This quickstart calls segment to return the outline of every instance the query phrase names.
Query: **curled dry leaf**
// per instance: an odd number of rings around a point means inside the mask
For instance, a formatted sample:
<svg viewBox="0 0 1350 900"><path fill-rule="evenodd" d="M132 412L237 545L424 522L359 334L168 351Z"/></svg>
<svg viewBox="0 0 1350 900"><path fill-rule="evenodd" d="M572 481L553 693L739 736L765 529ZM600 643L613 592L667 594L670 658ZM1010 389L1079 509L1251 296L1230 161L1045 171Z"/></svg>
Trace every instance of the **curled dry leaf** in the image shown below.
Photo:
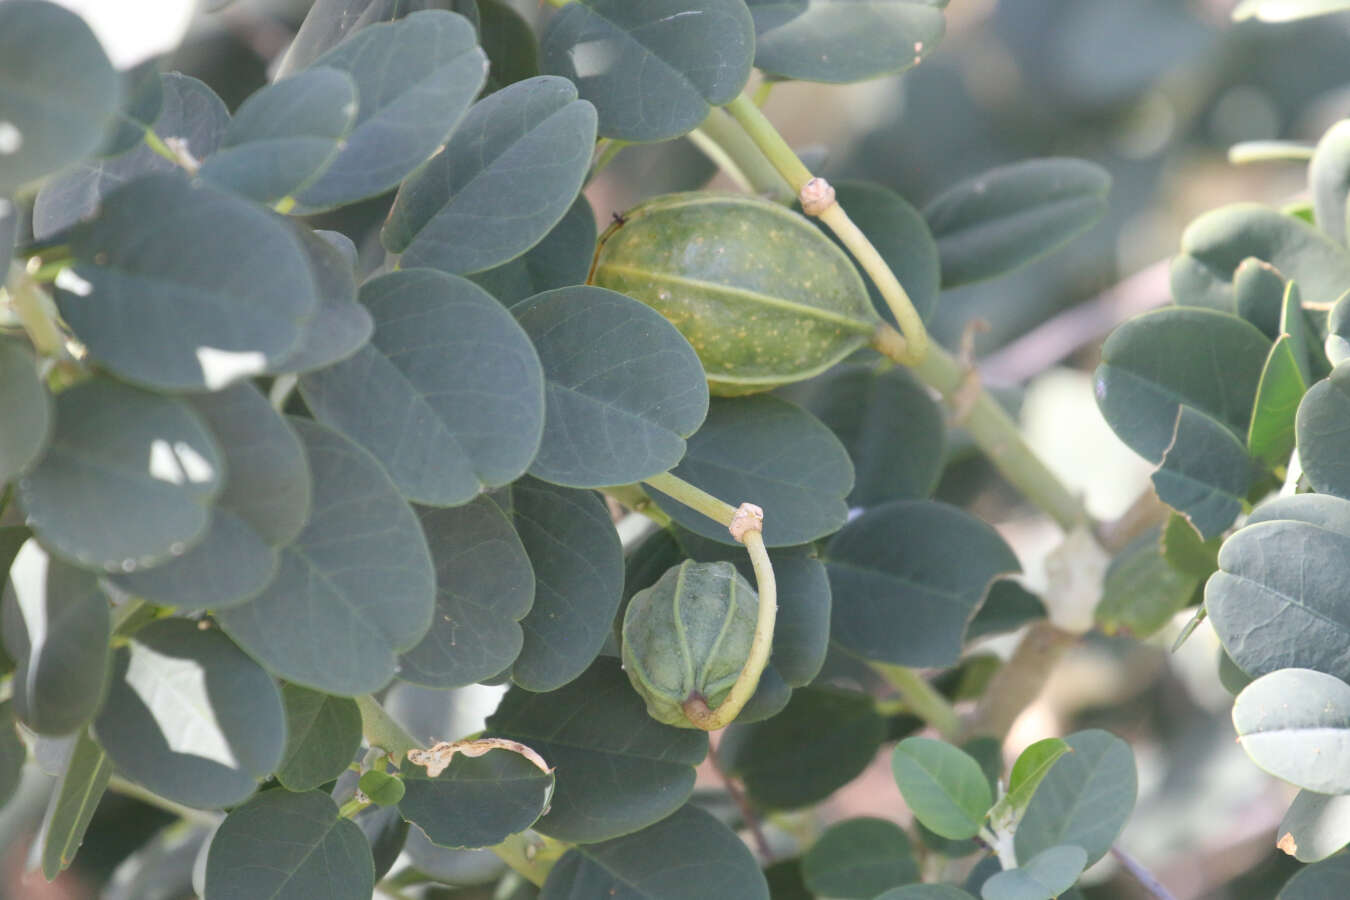
<svg viewBox="0 0 1350 900"><path fill-rule="evenodd" d="M457 753L472 757L480 757L493 750L500 749L516 753L524 757L546 774L553 770L537 752L520 742L498 738L484 738L451 742L442 741L427 749L414 749L407 752L407 759L414 764L425 767L429 777L436 778L448 767Z"/></svg>

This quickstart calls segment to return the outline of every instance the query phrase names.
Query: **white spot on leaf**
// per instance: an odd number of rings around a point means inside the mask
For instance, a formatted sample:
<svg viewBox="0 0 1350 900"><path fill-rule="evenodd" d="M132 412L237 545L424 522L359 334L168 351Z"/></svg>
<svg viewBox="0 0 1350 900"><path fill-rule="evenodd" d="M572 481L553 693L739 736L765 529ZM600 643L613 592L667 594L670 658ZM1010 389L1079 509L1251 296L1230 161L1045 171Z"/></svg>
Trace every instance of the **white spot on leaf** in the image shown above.
<svg viewBox="0 0 1350 900"><path fill-rule="evenodd" d="M82 277L71 268L65 268L58 273L55 279L55 284L57 288L82 297L88 297L93 292L93 285L87 280Z"/></svg>
<svg viewBox="0 0 1350 900"><path fill-rule="evenodd" d="M196 353L206 387L211 390L219 390L240 379L263 373L266 367L266 358L263 353L255 351L240 352L223 350L218 348L202 346L197 348Z"/></svg>
<svg viewBox="0 0 1350 900"><path fill-rule="evenodd" d="M0 120L0 155L12 155L18 152L23 143L23 136L21 132L12 122L5 120Z"/></svg>

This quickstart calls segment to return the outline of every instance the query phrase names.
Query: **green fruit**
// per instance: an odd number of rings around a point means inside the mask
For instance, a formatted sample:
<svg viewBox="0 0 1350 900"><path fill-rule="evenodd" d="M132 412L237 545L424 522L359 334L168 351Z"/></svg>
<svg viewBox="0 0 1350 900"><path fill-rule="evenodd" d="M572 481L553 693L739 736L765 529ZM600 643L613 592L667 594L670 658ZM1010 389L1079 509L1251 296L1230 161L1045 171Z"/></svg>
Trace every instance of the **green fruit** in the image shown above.
<svg viewBox="0 0 1350 900"><path fill-rule="evenodd" d="M709 708L716 709L726 697L748 657L755 630L757 614L757 594L730 562L702 563L686 561L666 571L654 585L634 595L624 616L622 650L624 669L638 693L645 699L649 715L666 724L694 728L685 715L683 703L700 696Z"/></svg>
<svg viewBox="0 0 1350 900"><path fill-rule="evenodd" d="M397 805L403 797L405 792L405 785L398 777L379 770L369 770L361 775L358 785L359 789L376 805L384 807Z"/></svg>
<svg viewBox="0 0 1350 900"><path fill-rule="evenodd" d="M589 282L625 294L655 308L684 334L702 360L712 394L727 396L757 392L817 375L868 342L880 323L862 279L845 253L806 218L778 204L751 196L708 193L684 193L661 196L632 209L601 238Z"/></svg>

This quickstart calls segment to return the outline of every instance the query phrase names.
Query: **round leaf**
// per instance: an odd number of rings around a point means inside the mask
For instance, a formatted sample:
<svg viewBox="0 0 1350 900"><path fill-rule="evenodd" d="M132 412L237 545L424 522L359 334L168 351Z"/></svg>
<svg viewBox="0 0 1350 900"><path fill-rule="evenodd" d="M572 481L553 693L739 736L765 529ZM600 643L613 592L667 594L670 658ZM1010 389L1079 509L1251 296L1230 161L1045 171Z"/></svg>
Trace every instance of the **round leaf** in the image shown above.
<svg viewBox="0 0 1350 900"><path fill-rule="evenodd" d="M160 562L184 552L203 536L210 520L210 503L221 488L224 476L222 455L201 418L182 400L146 392L106 378L95 377L61 393L56 400L56 426L49 449L38 464L18 480L18 494L31 528L49 550L84 567L126 572Z"/></svg>
<svg viewBox="0 0 1350 900"><path fill-rule="evenodd" d="M1238 695L1233 708L1233 723L1240 743L1255 763L1265 771L1302 788L1324 794L1350 794L1350 715L1350 686L1337 677L1308 669L1288 668L1269 673L1253 681Z"/></svg>
<svg viewBox="0 0 1350 900"><path fill-rule="evenodd" d="M370 847L359 826L338 814L338 808L329 796L320 792L293 793L283 790L269 790L230 812L213 836L206 859L206 896L214 900L255 900L261 896L277 900L311 900L317 896L335 900L370 900L376 879Z"/></svg>
<svg viewBox="0 0 1350 900"><path fill-rule="evenodd" d="M30 466L42 452L51 436L53 401L39 376L35 357L25 344L14 340L0 339L0 424L0 485L7 482Z"/></svg>
<svg viewBox="0 0 1350 900"><path fill-rule="evenodd" d="M80 17L56 4L31 0L12 0L0 6L0 58L6 61L0 76L0 94L5 97L4 113L0 117L0 195L13 194L20 187L92 153L102 143L107 125L117 110L120 91L119 77L94 34Z"/></svg>
<svg viewBox="0 0 1350 900"><path fill-rule="evenodd" d="M508 86L476 103L439 154L402 185L381 235L385 247L401 255L400 267L426 266L454 273L478 272L511 260L537 244L562 218L577 196L588 169L595 141L595 108L577 99L577 87L564 79L544 75Z"/></svg>
<svg viewBox="0 0 1350 900"><path fill-rule="evenodd" d="M153 387L174 390L219 389L242 377L260 373L292 351L318 303L315 284L303 249L284 223L236 195L174 175L150 175L107 195L96 218L73 229L69 243L75 262L56 297L61 313L95 360L122 377Z"/></svg>
<svg viewBox="0 0 1350 900"><path fill-rule="evenodd" d="M973 837L979 830L993 803L993 796L979 763L959 748L941 741L917 737L903 740L895 748L892 758L893 775L903 797L916 818L930 830L946 838L957 840Z"/></svg>
<svg viewBox="0 0 1350 900"><path fill-rule="evenodd" d="M348 698L334 697L293 684L284 684L281 689L286 721L286 743L281 761L276 770L276 779L288 790L298 792L314 789L327 782L335 779L345 771L359 749L362 736L362 718L356 703Z"/></svg>
<svg viewBox="0 0 1350 900"><path fill-rule="evenodd" d="M974 900L973 896L967 892L953 885L941 884L915 884L891 889L877 896L874 900Z"/></svg>
<svg viewBox="0 0 1350 900"><path fill-rule="evenodd" d="M918 880L919 872L908 837L900 827L889 821L873 818L854 818L831 826L808 851L801 862L806 886L816 893L834 898L854 898L869 900L889 888Z"/></svg>
<svg viewBox="0 0 1350 900"><path fill-rule="evenodd" d="M1048 158L1025 161L994 169L949 188L926 205L923 212L937 244L942 266L942 287L949 288L1002 275L1047 254L1092 225L1104 214L1111 180L1107 172L1095 164L1076 159Z"/></svg>
<svg viewBox="0 0 1350 900"><path fill-rule="evenodd" d="M326 67L347 73L357 86L358 109L355 122L338 155L317 180L299 192L297 211L311 213L374 196L390 189L435 153L448 137L483 84L487 66L472 25L462 17L439 9L415 12L399 20L363 28L322 55L313 64L314 68Z"/></svg>
<svg viewBox="0 0 1350 900"><path fill-rule="evenodd" d="M544 425L543 375L533 346L511 315L486 292L466 280L431 270L408 270L375 277L361 287L361 300L375 320L375 336L349 360L303 376L298 385L314 415L374 453L405 497L435 506L467 503L485 489L505 485L521 475L534 457Z"/></svg>
<svg viewBox="0 0 1350 900"><path fill-rule="evenodd" d="M754 50L754 24L744 3L736 0L646 0L640 4L624 0L579 0L564 7L551 21L541 43L542 69L575 81L582 97L594 104L599 114L599 135L629 142L656 142L679 136L698 126L713 106L726 104L739 94L749 78Z"/></svg>
<svg viewBox="0 0 1350 900"><path fill-rule="evenodd" d="M357 251L351 240L336 232L316 232L298 223L293 229L308 258L319 296L319 304L313 317L306 323L296 348L279 363L268 370L271 375L286 372L304 372L324 368L349 358L370 340L375 324L366 307L358 303L354 269L357 261Z"/></svg>
<svg viewBox="0 0 1350 900"><path fill-rule="evenodd" d="M418 645L402 654L399 675L404 680L436 688L457 688L490 678L511 666L523 646L523 632L519 622L533 606L536 582L529 557L514 528L498 506L485 497L464 506L445 509L422 508L417 511L436 567L437 601L431 629Z"/></svg>
<svg viewBox="0 0 1350 900"><path fill-rule="evenodd" d="M537 293L585 283L598 236L594 213L584 194L579 194L566 214L541 241L521 256L493 268L473 274L471 279L509 307Z"/></svg>
<svg viewBox="0 0 1350 900"><path fill-rule="evenodd" d="M833 603L831 639L852 653L868 659L908 666L950 666L959 658L967 624L996 576L1021 569L1015 556L997 532L983 522L954 507L928 501L899 501L874 508L849 523L829 542L823 555L830 578Z"/></svg>
<svg viewBox="0 0 1350 900"><path fill-rule="evenodd" d="M1125 742L1103 730L1088 730L1069 735L1065 740L1072 749L1055 764L1035 793L1015 832L1015 851L1018 859L1029 860L1043 851L1065 844L1077 845L1086 852L1088 865L1095 862L1107 852L1118 835L1134 806L1137 788L1137 776L1132 752Z"/></svg>
<svg viewBox="0 0 1350 900"><path fill-rule="evenodd" d="M938 43L946 30L942 9L946 0L809 0L748 0L756 30L755 67L782 78L833 83L855 82L899 72L918 64Z"/></svg>
<svg viewBox="0 0 1350 900"><path fill-rule="evenodd" d="M216 808L236 805L255 791L258 780L272 773L280 762L285 744L285 719L280 693L272 679L217 629L200 629L196 623L181 619L163 619L137 631L125 646L115 651L108 698L93 726L97 739L120 772L162 797L197 808Z"/></svg>
<svg viewBox="0 0 1350 900"><path fill-rule="evenodd" d="M435 845L457 848L476 848L496 844L534 824L547 807L554 787L554 774L540 769L523 755L506 749L493 749L478 758L456 753L448 768L435 777L430 777L427 769L415 765L405 758L402 767L406 795L398 803L400 813L423 831Z"/></svg>
<svg viewBox="0 0 1350 900"><path fill-rule="evenodd" d="M1160 499L1181 513L1205 540L1216 539L1230 526L1241 512L1252 480L1254 468L1246 447L1231 430L1204 413L1184 405L1179 407L1171 441L1164 452L1159 467L1152 476L1155 491Z"/></svg>
<svg viewBox="0 0 1350 900"><path fill-rule="evenodd" d="M1107 570L1095 614L1096 623L1107 634L1123 633L1143 639L1160 630L1182 609L1189 605L1203 576L1178 571L1163 554L1163 548L1158 530L1149 530L1131 542L1116 555ZM1194 533L1178 516L1180 527Z"/></svg>
<svg viewBox="0 0 1350 900"><path fill-rule="evenodd" d="M853 468L843 444L823 424L801 408L769 394L740 398L719 398L710 405L706 421L689 440L687 452L673 474L734 505L748 501L764 508L764 540L769 547L791 546L815 540L838 530L848 516L845 499L853 485ZM725 527L658 493L654 495L668 514L683 527L719 542L735 544Z"/></svg>
<svg viewBox="0 0 1350 900"><path fill-rule="evenodd" d="M1285 885L1277 896L1276 900L1335 900L1343 894L1346 882L1350 877L1350 854L1342 854L1305 868L1298 872Z"/></svg>
<svg viewBox="0 0 1350 900"><path fill-rule="evenodd" d="M648 717L642 699L634 692L615 659L602 659L571 683L552 693L535 694L513 687L487 722L489 736L513 739L532 748L557 770L557 787L548 811L535 829L565 842L588 843L612 839L664 819L685 802L694 790L694 767L704 759L708 744L704 732L663 725Z"/></svg>
<svg viewBox="0 0 1350 900"><path fill-rule="evenodd" d="M1074 885L1086 864L1086 853L1080 846L1064 845L1044 850L1017 868L997 873L984 882L981 892L982 900L1054 900Z"/></svg>
<svg viewBox="0 0 1350 900"><path fill-rule="evenodd" d="M94 575L51 558L36 541L28 540L18 552L3 588L3 627L4 649L17 665L12 679L14 712L31 730L43 734L68 734L91 720L102 704L108 677L108 644L111 633L109 605Z"/></svg>
<svg viewBox="0 0 1350 900"><path fill-rule="evenodd" d="M672 469L686 453L685 438L698 429L708 411L708 395L703 370L695 352L675 327L647 306L615 292L587 285L547 291L515 305L512 310L537 349L546 376L546 414L542 444L529 472L537 478L569 487L592 487L631 483Z"/></svg>
<svg viewBox="0 0 1350 900"><path fill-rule="evenodd" d="M354 696L382 688L395 675L398 653L415 645L428 630L434 605L435 577L429 552L415 515L373 457L337 433L309 420L291 419L306 450L315 488L309 521L294 543L283 549L280 571L262 594L243 605L222 612L218 619L230 636L271 671L289 681L340 696Z"/></svg>
<svg viewBox="0 0 1350 900"><path fill-rule="evenodd" d="M363 793L376 805L387 807L397 806L406 794L404 783L400 778L383 771L372 769L362 774L358 783L358 789Z"/></svg>
<svg viewBox="0 0 1350 900"><path fill-rule="evenodd" d="M1350 427L1350 367L1336 367L1328 378L1316 383L1307 391L1298 407L1295 425L1299 459L1309 483L1318 492L1350 499Z"/></svg>
<svg viewBox="0 0 1350 900"><path fill-rule="evenodd" d="M582 897L604 897L613 900L704 900L709 897L734 897L738 900L769 900L768 886L755 858L736 835L707 812L693 806L685 806L672 815L636 833L571 849L551 870L540 894L540 900L569 900Z"/></svg>
<svg viewBox="0 0 1350 900"><path fill-rule="evenodd" d="M1335 853L1350 843L1350 796L1321 794L1301 789L1286 812L1279 826L1277 847L1304 863L1319 861Z"/></svg>

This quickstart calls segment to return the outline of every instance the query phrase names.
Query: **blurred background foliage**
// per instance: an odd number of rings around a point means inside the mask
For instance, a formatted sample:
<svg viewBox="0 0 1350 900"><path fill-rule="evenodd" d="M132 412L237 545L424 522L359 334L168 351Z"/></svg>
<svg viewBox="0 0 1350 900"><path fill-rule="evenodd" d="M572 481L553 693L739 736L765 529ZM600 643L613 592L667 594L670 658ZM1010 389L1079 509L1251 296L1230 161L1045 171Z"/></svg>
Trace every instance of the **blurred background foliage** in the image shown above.
<svg viewBox="0 0 1350 900"><path fill-rule="evenodd" d="M1285 24L1232 23L1233 0L950 0L947 36L934 54L905 76L845 87L790 82L776 86L765 108L787 137L830 179L863 178L884 183L919 207L948 186L997 165L1039 156L1078 156L1105 166L1115 179L1106 218L1065 249L1003 278L944 292L931 328L950 347L969 333L986 379L1008 385L1034 441L1087 497L1096 516L1117 516L1146 482L1148 468L1117 443L1097 414L1088 377L1100 341L1119 320L1167 301L1166 264L1186 223L1201 212L1238 199L1286 206L1304 189L1304 164L1285 162L1232 165L1226 156L1233 143L1273 139L1312 142L1350 107L1350 14ZM1108 728L1132 742L1140 766L1140 804L1120 843L1149 867L1178 899L1271 898L1299 866L1274 848L1275 830L1290 794L1252 766L1233 741L1229 694L1219 679L1217 641L1203 628L1176 655L1168 652L1181 621L1146 642L1093 635L1062 664L1039 703L1021 719L1005 750L1014 753L1039 737L1092 727ZM264 82L310 6L305 0L238 0L217 13L200 14L183 46L163 66L207 81L232 108ZM137 874L113 873L129 847L148 842L170 817L135 800L109 795L73 868L53 885L26 880L22 896L35 899L98 896L171 897L139 882L134 895L107 886ZM625 149L587 191L602 221L650 195L700 186L715 171L691 144L684 141ZM939 496L973 504L1011 540L1033 574L1055 536L999 489L981 461L966 458L949 466ZM24 833L41 813L43 785L32 785L0 815L0 886L18 884ZM898 815L899 799L884 770L870 771L831 800L825 815ZM372 269L380 260L374 234L388 207L387 196L343 210L322 222L357 238ZM1085 898L1149 897L1107 859L1085 881ZM154 860L167 868L191 863L201 832L157 837ZM550 12L539 0L511 0L525 18L538 22ZM1031 378L1026 396L1014 388Z"/></svg>

